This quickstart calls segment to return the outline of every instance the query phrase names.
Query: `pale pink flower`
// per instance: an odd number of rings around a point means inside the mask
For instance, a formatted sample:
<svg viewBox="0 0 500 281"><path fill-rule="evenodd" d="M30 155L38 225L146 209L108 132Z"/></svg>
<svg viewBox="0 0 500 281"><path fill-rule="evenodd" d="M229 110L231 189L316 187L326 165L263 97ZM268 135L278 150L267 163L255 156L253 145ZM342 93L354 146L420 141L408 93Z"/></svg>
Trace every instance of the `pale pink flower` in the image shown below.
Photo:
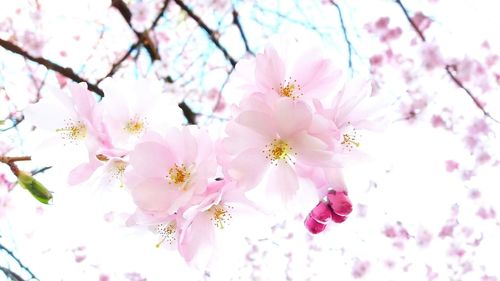
<svg viewBox="0 0 500 281"><path fill-rule="evenodd" d="M114 149L114 154L119 154L124 155L133 148L139 139L148 132L153 131L160 132L170 127L179 126L185 121L181 110L172 96L162 93L162 85L156 80L138 79L140 80L129 80L123 79L109 78L100 83L105 95L99 104L99 108Z"/></svg>
<svg viewBox="0 0 500 281"><path fill-rule="evenodd" d="M216 167L216 161L211 140L208 133L190 126L181 129L173 128L168 129L166 135L146 138L144 142L139 143L130 154L130 170L126 171L125 184L130 189L135 203L140 210L162 214L172 214L191 200L193 196L204 194L209 178L215 177Z"/></svg>
<svg viewBox="0 0 500 281"><path fill-rule="evenodd" d="M224 180L212 184L207 190L212 190L212 192L206 194L200 203L194 205L183 212L183 218L186 220L182 226L180 238L178 245L180 253L188 263L195 263L202 266L207 264L216 255L218 248L231 246L228 236L234 239L237 234L240 239L249 232L256 222L258 212L253 203L248 200L234 182Z"/></svg>
<svg viewBox="0 0 500 281"><path fill-rule="evenodd" d="M302 102L292 101L286 98L279 99L272 107L266 105L260 95L254 95L245 100L242 104L243 109L226 128L227 138L222 141L223 150L232 157L226 167L228 175L237 181L242 186L249 189L255 187L262 179L267 171L270 175L265 182L268 192L278 196L285 200L291 199L298 188L298 180L295 168L295 164L310 166L331 166L332 153L328 149L327 145L319 139L309 134L308 130L312 121L312 114L307 105Z"/></svg>
<svg viewBox="0 0 500 281"><path fill-rule="evenodd" d="M264 52L259 54L254 58L240 61L236 67L231 84L235 87L251 93L256 92L262 93L268 99L272 101L281 97L285 97L294 100L309 100L323 97L337 90L339 83L343 76L342 72L335 64L332 58L328 57L320 48L313 47L305 42L298 42L292 39L286 38L279 38L281 42L274 45L270 44L265 48Z"/></svg>
<svg viewBox="0 0 500 281"><path fill-rule="evenodd" d="M38 103L30 105L24 110L25 118L39 129L46 131L48 135L33 155L34 158L44 158L44 162L56 165L64 165L69 162L75 167L69 174L69 184L76 184L88 179L95 169L101 165L96 157L102 149L110 148L109 140L104 130L100 118L95 114L96 108L96 100L93 94L88 90L85 83L76 84L71 82L67 87L70 95L65 91L54 89L51 96L42 98Z"/></svg>
<svg viewBox="0 0 500 281"><path fill-rule="evenodd" d="M358 149L362 144L362 133L365 131L381 131L386 125L390 115L387 110L388 100L382 96L372 97L371 82L368 80L352 80L347 82L341 91L333 98L333 102L331 107L325 108L319 101L315 101L315 107L318 113L315 117L314 124L311 128L310 132L321 139L328 144L330 148L336 152L338 156L342 156L345 160L344 154L353 159L353 153L358 156L362 155Z"/></svg>

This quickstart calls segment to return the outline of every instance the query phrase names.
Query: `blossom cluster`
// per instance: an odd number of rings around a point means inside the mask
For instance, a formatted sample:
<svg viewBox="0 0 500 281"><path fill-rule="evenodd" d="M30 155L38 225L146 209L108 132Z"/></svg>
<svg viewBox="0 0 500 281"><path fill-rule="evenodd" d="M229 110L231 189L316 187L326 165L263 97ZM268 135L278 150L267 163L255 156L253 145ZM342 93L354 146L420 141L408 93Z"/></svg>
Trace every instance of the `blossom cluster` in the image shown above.
<svg viewBox="0 0 500 281"><path fill-rule="evenodd" d="M83 184L94 178L103 186L121 186L130 194L137 208L127 221L128 225L144 226L159 235L158 247L176 248L188 263L197 260L209 260L218 235L228 229L240 227L239 221L269 207L282 207L295 198L301 181L309 181L316 188L319 204L311 210L305 221L306 227L313 235L323 231L330 220L339 223L345 221L352 207L342 175L344 165L361 157L362 131L379 129L382 123L382 103L378 97L373 97L369 80L346 80L344 73L336 61L318 47L290 40L283 41L268 45L263 52L250 59L241 60L231 76L232 95L241 97L240 102L232 107L232 115L225 128L225 135L215 140L204 128L185 124L183 114L174 98L163 92L159 81L108 78L100 84L105 96L98 101L84 84L68 84L64 90L55 89L52 96L47 96L24 110L25 115L37 128L45 130L48 134L37 154L54 160L54 165L63 163L70 168L68 179L70 185Z"/></svg>

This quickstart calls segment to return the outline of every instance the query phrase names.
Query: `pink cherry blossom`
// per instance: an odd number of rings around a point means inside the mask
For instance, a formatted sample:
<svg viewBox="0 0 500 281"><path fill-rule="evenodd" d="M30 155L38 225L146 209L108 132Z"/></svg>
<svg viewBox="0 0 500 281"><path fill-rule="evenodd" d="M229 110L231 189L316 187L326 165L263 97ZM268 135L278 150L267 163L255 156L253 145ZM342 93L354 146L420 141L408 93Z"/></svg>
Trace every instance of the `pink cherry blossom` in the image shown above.
<svg viewBox="0 0 500 281"><path fill-rule="evenodd" d="M275 194L285 201L292 198L298 188L298 180L294 164L327 166L331 165L332 154L325 143L308 133L312 118L312 114L309 107L304 103L283 98L278 100L272 107L265 105L259 95L253 95L243 102L245 111L239 112L234 121L228 124L226 131L228 137L224 139L222 144L224 151L233 157L227 165L228 174L246 188L254 188L269 171L269 176L265 184L269 193Z"/></svg>
<svg viewBox="0 0 500 281"><path fill-rule="evenodd" d="M141 79L137 80L116 79L107 78L100 85L106 94L99 104L99 109L105 122L106 129L110 137L116 154L124 155L133 148L139 139L148 132L153 131L160 132L170 127L179 126L184 122L182 112L172 96L162 93L162 88L160 83L156 80Z"/></svg>
<svg viewBox="0 0 500 281"><path fill-rule="evenodd" d="M130 154L130 170L125 173L125 184L130 190L135 203L140 210L162 214L173 214L191 200L195 196L204 193L209 179L215 177L216 161L211 140L207 133L194 127L185 127L181 129L170 128L165 135L145 138L144 142L139 143Z"/></svg>
<svg viewBox="0 0 500 281"><path fill-rule="evenodd" d="M314 98L319 98L335 92L340 84L343 76L342 71L337 67L332 58L328 57L320 48L312 47L306 42L298 42L289 38L276 38L280 41L274 45L272 44L267 45L263 53L257 54L256 58L249 59L240 61L236 67L232 82L235 87L251 93L256 92L262 93L267 99L274 100L281 97L285 97L294 100L310 100Z"/></svg>
<svg viewBox="0 0 500 281"><path fill-rule="evenodd" d="M213 257L216 253L218 248L226 246L230 246L227 239L228 235L234 236L237 235L241 238L246 234L250 228L254 227L255 219L258 212L257 208L243 195L242 190L238 188L235 182L223 180L212 184L207 188L207 192L201 202L187 209L183 214L183 218L186 220L182 226L180 240L178 245L180 253L188 263L195 263L199 265L207 264Z"/></svg>
<svg viewBox="0 0 500 281"><path fill-rule="evenodd" d="M101 121L95 113L97 105L95 98L84 83L77 84L71 83L66 87L67 91L62 91L55 88L52 92L53 96L49 96L41 99L38 103L28 106L24 112L27 120L48 134L48 138L44 140L37 151L33 155L34 158L42 158L48 163L52 163L61 165L69 160L73 160L74 169L70 172L69 179L69 184L76 184L86 180L100 164L96 157L102 149L106 149L110 147L109 139L103 128ZM67 155L72 155L71 159L68 159ZM70 96L66 95L69 90Z"/></svg>

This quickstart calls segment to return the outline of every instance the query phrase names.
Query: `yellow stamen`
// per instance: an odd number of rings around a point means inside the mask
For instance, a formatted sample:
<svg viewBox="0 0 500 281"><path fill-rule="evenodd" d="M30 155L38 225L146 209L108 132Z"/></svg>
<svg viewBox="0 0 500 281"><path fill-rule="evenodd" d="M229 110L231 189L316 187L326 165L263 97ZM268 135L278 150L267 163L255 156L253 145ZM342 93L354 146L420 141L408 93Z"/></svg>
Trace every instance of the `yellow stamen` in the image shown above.
<svg viewBox="0 0 500 281"><path fill-rule="evenodd" d="M67 126L62 128L56 129L56 132L61 133L63 138L68 140L71 142L82 140L87 136L87 129L85 125L80 121L76 121L78 122L68 122Z"/></svg>
<svg viewBox="0 0 500 281"><path fill-rule="evenodd" d="M278 90L278 94L282 97L286 97L290 98L294 100L299 98L303 94L299 92L302 90L300 89L302 89L300 85L297 84L297 80L292 80L290 76L290 81L286 81L282 84L281 82Z"/></svg>
<svg viewBox="0 0 500 281"><path fill-rule="evenodd" d="M229 212L230 206L226 206L222 204L218 204L211 207L208 211L212 213L212 215L211 219L214 225L215 226L220 229L224 229L224 227L229 221L232 217L230 213Z"/></svg>
<svg viewBox="0 0 500 281"><path fill-rule="evenodd" d="M158 248L166 241L170 244L172 244L176 239L176 222L174 221L166 224L161 224L157 225L156 230L156 231L160 236L160 240L156 245L157 249Z"/></svg>
<svg viewBox="0 0 500 281"><path fill-rule="evenodd" d="M174 164L174 166L169 169L167 178L168 178L170 184L180 185L188 182L190 178L191 174L187 167L183 164L180 165Z"/></svg>
<svg viewBox="0 0 500 281"><path fill-rule="evenodd" d="M297 153L293 153L292 150L291 146L285 141L281 139L275 139L268 145L266 145L266 149L262 151L262 152L266 154L266 158L271 160L271 162L276 162L280 160L288 160L292 161L292 160L291 156Z"/></svg>
<svg viewBox="0 0 500 281"><path fill-rule="evenodd" d="M137 135L143 132L145 128L145 126L144 122L135 117L135 118L129 120L126 124L124 128L124 130L133 135Z"/></svg>

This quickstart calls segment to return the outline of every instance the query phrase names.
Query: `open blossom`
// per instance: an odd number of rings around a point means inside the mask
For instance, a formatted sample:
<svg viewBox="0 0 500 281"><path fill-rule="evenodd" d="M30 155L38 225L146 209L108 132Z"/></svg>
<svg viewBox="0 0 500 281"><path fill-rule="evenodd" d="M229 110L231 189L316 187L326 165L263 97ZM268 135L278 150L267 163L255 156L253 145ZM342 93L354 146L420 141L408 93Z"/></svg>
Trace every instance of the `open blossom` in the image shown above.
<svg viewBox="0 0 500 281"><path fill-rule="evenodd" d="M295 168L295 164L310 166L327 166L331 165L332 154L325 143L308 133L312 118L312 114L309 107L301 102L295 102L285 98L277 100L273 107L267 106L259 95L253 95L242 103L245 110L239 113L233 121L227 127L228 137L222 141L224 151L233 157L227 164L227 173L244 187L249 189L255 187L263 178L266 172L270 172L266 183L269 193L277 195L285 200L291 199L298 188L298 180Z"/></svg>
<svg viewBox="0 0 500 281"><path fill-rule="evenodd" d="M313 127L310 131L329 145L336 153L346 153L357 150L361 145L361 133L364 131L378 131L385 127L389 119L387 110L381 111L386 108L387 100L380 97L372 97L371 85L369 80L353 80L346 83L342 90L338 94L334 96L331 107L326 108L318 101L314 102L317 112L316 119Z"/></svg>
<svg viewBox="0 0 500 281"><path fill-rule="evenodd" d="M170 127L180 126L184 121L182 112L172 96L166 94L162 94L161 84L157 81L144 79L134 80L130 80L109 78L100 83L105 95L99 105L99 109L103 118L114 149L114 153L124 155L133 148L139 139L148 132L152 131L161 132Z"/></svg>
<svg viewBox="0 0 500 281"><path fill-rule="evenodd" d="M96 157L102 149L108 149L110 145L108 137L104 130L102 122L95 113L97 105L96 100L91 92L87 90L87 87L84 82L79 84L71 83L66 88L70 94L58 89L52 90L53 95L41 99L38 103L28 106L24 111L25 117L38 128L43 130L48 133L48 138L44 140L36 152L33 157L43 157L47 164L53 161L54 165L65 163L70 159L75 167L70 173L69 180L69 184L75 184L87 179L100 164Z"/></svg>
<svg viewBox="0 0 500 281"><path fill-rule="evenodd" d="M152 23L150 23L150 19L152 16L151 9L149 6L153 5L152 4L145 1L137 1L139 2L132 3L129 7L132 15L131 20L132 25L136 31L141 32L148 28L148 25Z"/></svg>
<svg viewBox="0 0 500 281"><path fill-rule="evenodd" d="M199 264L206 264L213 256L219 248L230 245L229 236L241 236L238 238L243 238L243 234L247 234L254 225L250 220L257 218L257 210L251 202L243 195L242 190L238 188L235 182L223 180L212 184L207 190L212 190L206 194L202 201L185 210L182 217L186 220L182 227L180 239L178 246L181 254L187 262L195 262Z"/></svg>
<svg viewBox="0 0 500 281"><path fill-rule="evenodd" d="M129 162L130 170L126 172L125 184L130 190L135 203L140 210L162 214L172 214L191 200L193 196L204 193L209 179L215 177L216 167L216 162L211 139L207 133L194 127L185 127L181 129L170 128L164 136L147 136L143 142L139 143L131 153Z"/></svg>
<svg viewBox="0 0 500 281"><path fill-rule="evenodd" d="M257 54L256 58L244 60L239 62L233 75L232 83L235 87L251 93L255 92L262 93L268 99L273 100L284 97L294 100L309 100L323 97L336 91L343 74L331 58L326 55L321 49L316 47L306 46L306 42L297 42L292 39L285 39L280 43L284 46L276 46L269 44L265 49L263 53Z"/></svg>

